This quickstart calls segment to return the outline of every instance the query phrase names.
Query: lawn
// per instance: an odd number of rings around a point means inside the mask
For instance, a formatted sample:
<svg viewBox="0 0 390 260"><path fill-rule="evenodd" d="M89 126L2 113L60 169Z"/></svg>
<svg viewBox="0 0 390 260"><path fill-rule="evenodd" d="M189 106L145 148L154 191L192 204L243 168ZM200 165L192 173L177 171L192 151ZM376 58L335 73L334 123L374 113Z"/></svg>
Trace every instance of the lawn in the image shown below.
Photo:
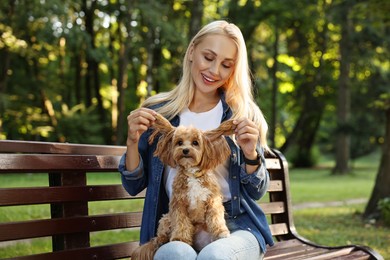
<svg viewBox="0 0 390 260"><path fill-rule="evenodd" d="M294 210L294 220L299 234L310 240L325 245L366 244L380 252L386 259L390 259L390 250L387 243L390 239L390 229L370 223L364 223L361 219L361 214L364 209L365 204L358 204L335 207L307 208ZM345 176L334 176L330 175L332 160L323 159L317 168L307 169L290 169L290 175L292 198L294 206L306 202L317 202L346 201L350 199L368 199L372 190L379 160L379 154L375 153L354 162L353 174ZM20 206L0 208L0 222L45 218L50 216L49 206L44 205ZM51 241L47 238L24 241L10 245L0 243L0 258L50 251ZM0 187L47 186L47 177L43 174L10 174L8 175L0 175ZM138 239L138 233L130 230L94 232L91 237L91 245L104 245L105 241L122 242ZM105 211L116 212L123 212L130 207L142 209L142 202L124 202L109 202L96 202L90 203L90 214L99 214ZM98 185L120 183L120 178L118 173L103 174L98 172L88 175L88 183Z"/></svg>
<svg viewBox="0 0 390 260"><path fill-rule="evenodd" d="M390 240L390 228L372 223L367 223L363 222L361 217L366 205L366 203L352 205L346 205L335 207L317 207L294 210L294 220L298 233L302 236L318 244L332 246L354 244L368 245L378 251L386 259L390 259L390 247L387 245ZM344 176L335 176L330 174L333 163L331 160L323 160L316 168L310 169L290 169L291 192L293 205L310 202L325 202L342 201L347 202L352 199L363 199L368 200L371 194L375 180L379 163L379 153L377 152L361 158L353 163L353 167L352 174Z"/></svg>

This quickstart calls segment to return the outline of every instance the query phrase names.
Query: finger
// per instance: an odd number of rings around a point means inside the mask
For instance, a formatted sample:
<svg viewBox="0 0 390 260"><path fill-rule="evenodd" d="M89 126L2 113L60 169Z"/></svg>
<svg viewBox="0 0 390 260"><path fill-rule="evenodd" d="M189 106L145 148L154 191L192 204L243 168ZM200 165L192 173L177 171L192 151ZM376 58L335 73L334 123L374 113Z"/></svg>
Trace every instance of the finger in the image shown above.
<svg viewBox="0 0 390 260"><path fill-rule="evenodd" d="M149 120L150 121L154 121L156 118L156 112L153 110L145 108L141 108L136 110L135 110L130 113L128 117L133 118L145 118Z"/></svg>

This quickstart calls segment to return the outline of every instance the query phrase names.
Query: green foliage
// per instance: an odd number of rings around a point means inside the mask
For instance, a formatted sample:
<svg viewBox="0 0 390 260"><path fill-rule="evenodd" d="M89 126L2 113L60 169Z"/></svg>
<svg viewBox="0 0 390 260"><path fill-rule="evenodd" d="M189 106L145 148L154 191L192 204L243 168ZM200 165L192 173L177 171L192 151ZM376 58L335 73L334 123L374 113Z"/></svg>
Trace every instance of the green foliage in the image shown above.
<svg viewBox="0 0 390 260"><path fill-rule="evenodd" d="M390 227L390 197L385 197L387 198L381 199L378 203L378 209L380 210L382 218L385 224Z"/></svg>
<svg viewBox="0 0 390 260"><path fill-rule="evenodd" d="M109 143L117 139L122 145L126 132L126 115L140 104L136 89L147 81L146 94L170 90L175 86L181 74L181 64L188 41L193 2L177 0L167 1L87 1L89 5L84 5L84 1L54 0L48 1L33 0L29 1L2 1L0 5L0 139L52 140L69 140L85 143ZM291 147L292 160L301 165L312 165L316 163L316 152L334 151L334 136L337 130L336 117L336 99L340 72L339 47L341 34L340 15L344 1L260 1L256 0L240 1L225 0L221 1L204 0L202 24L217 19L225 19L237 23L242 30L247 43L249 58L255 84L256 100L266 115L268 122L272 123L274 101L272 92L273 80L277 80L275 124L276 147L280 148L287 143ZM384 123L381 119L381 112L372 108L386 104L380 97L388 92L389 71L388 50L389 40L386 20L390 5L384 0L349 2L351 23L350 42L351 119L347 126L351 137L351 152L353 160L375 149L383 136ZM54 106L55 119L45 109L41 93L45 93ZM98 64L98 75L91 75L91 60ZM64 104L75 113L66 114L62 108ZM297 124L303 117L307 121L295 131ZM122 79L126 80L121 86L117 85ZM147 80L147 73L151 73L151 79ZM106 93L107 86L113 90ZM58 120L58 125L53 124L53 120ZM114 122L123 129L118 130ZM293 136L294 131L302 132ZM120 79L122 71L126 74ZM79 109L81 103L85 108Z"/></svg>
<svg viewBox="0 0 390 260"><path fill-rule="evenodd" d="M80 143L99 144L104 143L104 137L100 134L102 130L103 125L99 122L99 116L94 108L95 107L86 108L82 105L78 105L69 110L64 109L59 117L57 129L58 134L67 142L76 143Z"/></svg>
<svg viewBox="0 0 390 260"><path fill-rule="evenodd" d="M319 150L316 146L311 150L309 155L305 152L302 151L300 147L296 146L293 147L293 148L289 150L286 156L292 164L293 167L310 167L315 166L318 162L320 154Z"/></svg>

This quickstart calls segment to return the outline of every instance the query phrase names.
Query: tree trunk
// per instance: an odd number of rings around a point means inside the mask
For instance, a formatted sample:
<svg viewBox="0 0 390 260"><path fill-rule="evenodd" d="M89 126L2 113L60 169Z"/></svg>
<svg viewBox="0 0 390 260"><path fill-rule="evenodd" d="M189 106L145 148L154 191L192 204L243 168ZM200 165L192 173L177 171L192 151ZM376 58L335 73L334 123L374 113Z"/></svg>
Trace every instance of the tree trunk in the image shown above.
<svg viewBox="0 0 390 260"><path fill-rule="evenodd" d="M118 99L117 108L118 112L117 125L115 133L115 144L122 144L124 132L127 128L125 125L126 119L125 104L124 100L125 94L125 90L128 86L128 77L127 68L129 61L128 55L131 47L131 39L127 38L121 44L119 52L119 59L118 82L117 87L118 95ZM132 12L132 0L127 0L127 14L124 19L124 23L126 27L127 33L130 37L131 28L130 23L130 19Z"/></svg>
<svg viewBox="0 0 390 260"><path fill-rule="evenodd" d="M7 48L2 48L4 49L0 49L0 93L6 93L8 75L8 71L10 63L10 53ZM12 19L14 14L15 6L15 1L9 1L8 10L6 19L2 18L2 22L6 24L12 24ZM0 111L2 111L2 109L0 106ZM0 125L0 132L1 130L1 123ZM0 118L3 118L2 115Z"/></svg>
<svg viewBox="0 0 390 260"><path fill-rule="evenodd" d="M276 125L277 119L277 105L278 83L277 75L278 67L278 63L277 58L279 53L278 51L279 39L279 35L278 30L277 21L275 21L275 38L273 46L273 57L274 63L271 69L272 77L272 113L271 119L269 136L271 144L271 147L276 147L275 140Z"/></svg>
<svg viewBox="0 0 390 260"><path fill-rule="evenodd" d="M94 15L97 3L97 0L90 0L92 1L84 0L85 18L85 26L90 38L89 45L90 51L87 51L87 62L88 66L86 78L87 99L87 105L92 105L92 99L91 95L92 89L94 90L96 101L97 99L97 106L100 122L105 122L106 122L106 118L105 111L103 105L103 99L100 93L99 63L93 55L91 55L91 51L96 51L95 40L95 33L93 27ZM111 135L107 133L107 128L103 127L102 130L102 134L105 138L105 143L110 143L111 139Z"/></svg>
<svg viewBox="0 0 390 260"><path fill-rule="evenodd" d="M377 207L378 202L382 199L390 196L390 188L389 190L390 184L390 107L386 111L386 120L385 143L384 141L380 164L377 175L375 185L368 203L366 207L364 212L363 217L367 219L373 218L378 219L380 215L380 213Z"/></svg>
<svg viewBox="0 0 390 260"><path fill-rule="evenodd" d="M193 1L191 2L192 6L191 11L191 18L190 22L189 35L188 34L189 39L188 40L190 41L200 29L203 15L203 8L204 10L203 0L198 0L200 1Z"/></svg>
<svg viewBox="0 0 390 260"><path fill-rule="evenodd" d="M312 91L314 90L313 84L316 84L316 81L302 87L304 98L302 110L291 134L287 137L286 141L280 149L284 154L291 153L292 162L295 167L309 167L313 166L313 160L311 152L322 117L325 105L319 98L315 97Z"/></svg>
<svg viewBox="0 0 390 260"><path fill-rule="evenodd" d="M350 42L351 24L351 20L349 17L349 6L346 4L341 7L341 27L340 54L340 69L339 86L337 104L337 123L336 142L335 146L336 152L336 164L333 170L333 174L347 174L350 170L349 164L350 158L350 131L349 127L350 115L350 81L349 77L350 69L350 52L351 46Z"/></svg>

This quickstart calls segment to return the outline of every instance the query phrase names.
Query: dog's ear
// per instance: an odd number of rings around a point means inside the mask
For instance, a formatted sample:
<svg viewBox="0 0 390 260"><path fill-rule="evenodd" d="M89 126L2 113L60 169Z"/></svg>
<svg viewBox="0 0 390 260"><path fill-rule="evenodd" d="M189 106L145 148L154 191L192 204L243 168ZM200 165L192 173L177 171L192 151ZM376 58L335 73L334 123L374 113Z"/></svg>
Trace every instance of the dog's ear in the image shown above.
<svg viewBox="0 0 390 260"><path fill-rule="evenodd" d="M204 140L204 152L200 166L203 169L213 169L225 161L230 154L231 152L230 148L226 140L224 135L219 135L219 137L213 136L212 135L212 139L209 138L205 135L203 136Z"/></svg>
<svg viewBox="0 0 390 260"><path fill-rule="evenodd" d="M202 160L201 164L203 168L210 169L214 168L218 165L224 162L231 153L230 149L224 135L229 135L233 134L236 126L237 125L233 124L232 118L220 124L218 128L204 132L204 143L205 143L204 147L205 153Z"/></svg>
<svg viewBox="0 0 390 260"><path fill-rule="evenodd" d="M167 119L160 114L156 114L156 119L152 126L151 127L153 130L148 140L149 144L152 144L153 141L158 134L164 135L167 134L175 129L175 127L173 127Z"/></svg>
<svg viewBox="0 0 390 260"><path fill-rule="evenodd" d="M206 131L205 134L208 139L212 141L215 139L219 138L222 135L230 135L234 133L234 128L235 130L236 126L237 125L233 124L233 119L231 119L221 123L219 127L213 130Z"/></svg>
<svg viewBox="0 0 390 260"><path fill-rule="evenodd" d="M160 114L156 114L156 119L151 128L153 129L151 134L148 140L149 144L152 144L157 135L160 135L158 141L156 149L153 155L159 157L161 161L165 164L167 164L172 167L175 167L175 165L172 154L172 140L174 132L176 128L172 126L170 122Z"/></svg>
<svg viewBox="0 0 390 260"><path fill-rule="evenodd" d="M175 160L174 162L173 155L173 144L172 140L174 135L174 129L170 131L170 132L162 134L159 139L157 145L154 155L155 156L159 157L162 162L172 167L176 167Z"/></svg>

